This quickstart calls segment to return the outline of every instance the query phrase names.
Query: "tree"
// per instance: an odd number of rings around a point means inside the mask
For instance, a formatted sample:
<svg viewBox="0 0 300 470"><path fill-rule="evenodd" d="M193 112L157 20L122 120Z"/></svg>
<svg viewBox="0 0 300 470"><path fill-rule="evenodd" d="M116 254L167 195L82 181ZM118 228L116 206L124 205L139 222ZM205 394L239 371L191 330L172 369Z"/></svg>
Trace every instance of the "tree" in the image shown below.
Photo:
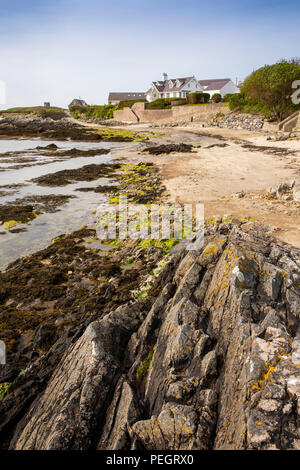
<svg viewBox="0 0 300 470"><path fill-rule="evenodd" d="M215 103L220 103L222 101L222 97L221 94L217 93L215 93L212 97L212 101Z"/></svg>
<svg viewBox="0 0 300 470"><path fill-rule="evenodd" d="M295 58L290 60L283 60L273 65L267 65L253 72L245 81L242 90L247 101L251 103L256 103L263 106L274 115L279 122L298 108L292 102L291 97L294 91L292 87L293 82L300 79L300 70L299 59Z"/></svg>

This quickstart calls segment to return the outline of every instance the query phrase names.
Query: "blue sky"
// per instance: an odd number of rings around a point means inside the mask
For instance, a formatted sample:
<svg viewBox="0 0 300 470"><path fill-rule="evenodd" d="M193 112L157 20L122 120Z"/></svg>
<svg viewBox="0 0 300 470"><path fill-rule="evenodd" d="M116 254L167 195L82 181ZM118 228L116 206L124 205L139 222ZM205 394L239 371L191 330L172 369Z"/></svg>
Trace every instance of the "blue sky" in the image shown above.
<svg viewBox="0 0 300 470"><path fill-rule="evenodd" d="M299 55L300 31L300 0L273 1L223 0L187 0L180 2L165 0L19 0L0 0L0 80L5 81L7 89L6 107L14 106L39 105L48 100L54 105L65 106L75 97L81 96L92 104L106 103L108 91L144 91L149 88L151 81L159 79L164 71L172 77L194 75L200 79L229 77L242 79L254 69L268 63L272 63L284 57L293 57Z"/></svg>

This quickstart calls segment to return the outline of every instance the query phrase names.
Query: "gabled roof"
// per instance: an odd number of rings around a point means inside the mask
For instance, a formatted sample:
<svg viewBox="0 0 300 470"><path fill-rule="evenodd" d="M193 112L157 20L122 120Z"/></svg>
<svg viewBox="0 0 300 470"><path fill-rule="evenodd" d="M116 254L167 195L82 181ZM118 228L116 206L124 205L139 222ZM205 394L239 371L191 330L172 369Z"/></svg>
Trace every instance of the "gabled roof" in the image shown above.
<svg viewBox="0 0 300 470"><path fill-rule="evenodd" d="M203 87L204 87L204 92L209 91L217 90L221 90L227 83L231 81L231 79L230 78L226 78L224 79L217 79L203 80L199 80L199 84Z"/></svg>
<svg viewBox="0 0 300 470"><path fill-rule="evenodd" d="M110 92L109 95L108 100L111 101L124 101L138 99L146 99L146 93L142 92Z"/></svg>
<svg viewBox="0 0 300 470"><path fill-rule="evenodd" d="M185 88L185 87L189 81L190 82L194 77L190 77L178 78L173 79L161 80L153 82L152 83L158 91L162 93L169 92L180 91ZM172 82L173 86L170 86Z"/></svg>
<svg viewBox="0 0 300 470"><path fill-rule="evenodd" d="M73 99L73 101L71 102L69 106L87 106L87 104L84 100L80 99Z"/></svg>

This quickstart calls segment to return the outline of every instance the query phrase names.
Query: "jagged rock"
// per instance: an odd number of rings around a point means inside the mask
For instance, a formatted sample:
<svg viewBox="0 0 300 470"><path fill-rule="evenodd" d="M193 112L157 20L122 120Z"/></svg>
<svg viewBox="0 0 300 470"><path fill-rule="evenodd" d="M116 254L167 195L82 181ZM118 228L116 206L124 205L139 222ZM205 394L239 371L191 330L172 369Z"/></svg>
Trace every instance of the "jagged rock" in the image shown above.
<svg viewBox="0 0 300 470"><path fill-rule="evenodd" d="M28 413L28 421L20 435L15 437L15 448L20 450L31 449L83 449L91 446L95 438L93 434L97 427L98 421L103 418L105 411L105 405L120 374L119 363L124 349L130 336L139 323L139 317L133 309L122 307L104 317L101 321L90 324L80 339L69 348L52 377L41 399L34 403Z"/></svg>
<svg viewBox="0 0 300 470"><path fill-rule="evenodd" d="M13 449L160 449L173 450L204 449L299 449L300 368L300 250L271 239L269 228L256 224L224 222L207 228L205 243L201 250L190 252L182 245L160 275L147 303L132 302L95 321L70 341L62 359L55 363L56 342L48 353L53 362L52 372L43 379L47 386L36 389L40 375L41 360L31 366L10 387L0 402L1 429L8 430L0 435L1 446Z"/></svg>
<svg viewBox="0 0 300 470"><path fill-rule="evenodd" d="M114 450L130 448L130 439L128 431L131 425L133 425L138 419L140 414L137 402L133 391L129 384L122 377L117 385L114 397L107 411L106 416L107 418L103 430L101 439L98 445L99 450L111 449Z"/></svg>
<svg viewBox="0 0 300 470"><path fill-rule="evenodd" d="M142 421L138 422L134 425L132 430L134 435L143 443L146 449L151 450L157 449L166 450L185 450L194 448L195 436L197 429L198 417L196 411L191 407L180 405L173 403L166 403L163 407L161 412L157 418L153 417L149 420Z"/></svg>
<svg viewBox="0 0 300 470"><path fill-rule="evenodd" d="M271 198L284 200L288 201L292 200L296 201L300 201L300 181L298 180L292 180L292 181L279 184L272 187L267 191L267 195Z"/></svg>

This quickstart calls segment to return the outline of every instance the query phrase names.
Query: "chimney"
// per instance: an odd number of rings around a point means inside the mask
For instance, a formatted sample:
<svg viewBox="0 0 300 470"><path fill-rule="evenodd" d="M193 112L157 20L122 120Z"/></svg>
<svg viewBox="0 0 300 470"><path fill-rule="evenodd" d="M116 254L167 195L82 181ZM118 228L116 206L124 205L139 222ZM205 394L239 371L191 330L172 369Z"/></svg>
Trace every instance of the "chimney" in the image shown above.
<svg viewBox="0 0 300 470"><path fill-rule="evenodd" d="M163 73L163 81L169 80L168 79L168 74L167 73Z"/></svg>

